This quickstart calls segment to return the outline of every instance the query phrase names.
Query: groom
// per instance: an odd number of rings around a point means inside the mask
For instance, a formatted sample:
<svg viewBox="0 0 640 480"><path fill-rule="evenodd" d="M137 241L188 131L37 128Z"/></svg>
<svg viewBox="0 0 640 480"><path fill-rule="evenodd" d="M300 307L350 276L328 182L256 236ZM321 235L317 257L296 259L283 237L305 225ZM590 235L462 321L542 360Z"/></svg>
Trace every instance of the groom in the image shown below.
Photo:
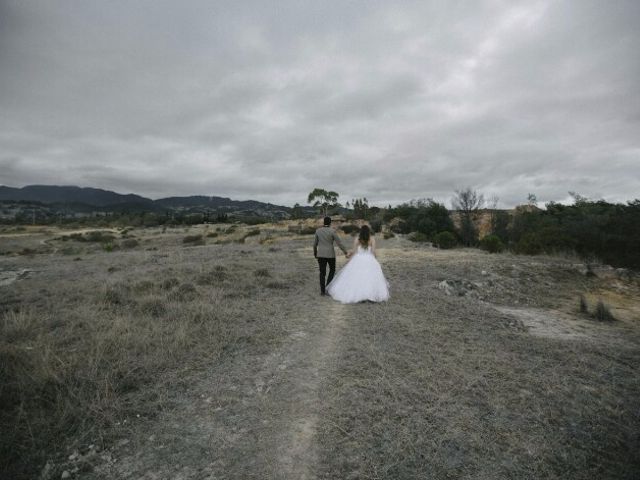
<svg viewBox="0 0 640 480"><path fill-rule="evenodd" d="M325 296L325 288L332 280L335 274L336 258L334 247L334 242L348 257L348 253L337 233L334 229L330 227L332 219L328 216L324 218L324 226L317 229L315 233L314 252L314 256L318 261L320 272L320 283L321 295ZM325 282L327 263L329 266L329 275Z"/></svg>

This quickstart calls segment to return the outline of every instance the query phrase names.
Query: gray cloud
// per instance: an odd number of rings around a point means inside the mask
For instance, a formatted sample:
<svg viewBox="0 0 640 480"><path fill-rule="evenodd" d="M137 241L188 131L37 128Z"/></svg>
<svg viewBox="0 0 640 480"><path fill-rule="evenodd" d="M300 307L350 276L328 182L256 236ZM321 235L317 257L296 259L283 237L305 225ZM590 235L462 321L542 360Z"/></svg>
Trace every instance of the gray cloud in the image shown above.
<svg viewBox="0 0 640 480"><path fill-rule="evenodd" d="M3 0L0 9L0 183L15 186L34 183L78 184L152 196L207 194L256 199L285 204L302 203L314 186L336 189L345 200L362 195L381 205L425 196L448 202L454 189L470 186L500 197L503 207L521 203L531 191L542 201L566 201L568 189L592 197L623 202L640 196L640 57L636 54L640 47L640 3L632 0L606 1L363 2L275 2L138 1L82 2Z"/></svg>

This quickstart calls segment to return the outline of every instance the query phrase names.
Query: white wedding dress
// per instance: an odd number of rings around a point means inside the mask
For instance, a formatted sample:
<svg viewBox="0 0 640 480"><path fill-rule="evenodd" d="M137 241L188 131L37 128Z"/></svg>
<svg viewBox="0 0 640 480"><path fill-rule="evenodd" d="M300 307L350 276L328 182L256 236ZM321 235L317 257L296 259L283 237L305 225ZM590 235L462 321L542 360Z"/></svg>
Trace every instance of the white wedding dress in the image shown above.
<svg viewBox="0 0 640 480"><path fill-rule="evenodd" d="M389 285L385 278L379 263L369 248L364 248L358 244L357 251L343 268L337 274L327 287L327 293L334 299L342 303L355 303L368 300L375 302L385 301L389 299Z"/></svg>

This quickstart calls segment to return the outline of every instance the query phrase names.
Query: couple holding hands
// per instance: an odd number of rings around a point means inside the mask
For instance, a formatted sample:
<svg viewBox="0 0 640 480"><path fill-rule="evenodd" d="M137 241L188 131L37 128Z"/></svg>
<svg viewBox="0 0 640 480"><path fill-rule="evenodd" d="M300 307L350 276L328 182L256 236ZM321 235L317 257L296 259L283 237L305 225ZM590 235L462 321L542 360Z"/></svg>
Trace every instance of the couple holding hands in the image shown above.
<svg viewBox="0 0 640 480"><path fill-rule="evenodd" d="M376 245L369 226L363 225L353 243L353 248L351 252L347 251L337 233L331 226L331 217L325 217L323 226L316 230L314 244L314 256L318 261L320 273L320 285L321 295L329 295L334 299L342 303L356 303L365 301L376 302L381 302L389 299L389 287L376 256ZM336 260L334 244L338 246L346 255L348 262L335 276ZM329 274L327 278L327 266L329 266Z"/></svg>

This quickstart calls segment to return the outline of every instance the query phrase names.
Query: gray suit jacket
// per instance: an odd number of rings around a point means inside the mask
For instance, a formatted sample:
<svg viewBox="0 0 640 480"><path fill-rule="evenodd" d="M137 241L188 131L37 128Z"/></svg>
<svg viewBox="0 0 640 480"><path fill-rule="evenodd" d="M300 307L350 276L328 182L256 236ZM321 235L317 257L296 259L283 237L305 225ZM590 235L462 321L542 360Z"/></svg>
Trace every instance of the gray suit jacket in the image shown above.
<svg viewBox="0 0 640 480"><path fill-rule="evenodd" d="M347 250L344 246L338 234L333 228L325 226L317 229L315 233L314 252L314 257L327 258L335 258L334 241L340 249L346 254Z"/></svg>

